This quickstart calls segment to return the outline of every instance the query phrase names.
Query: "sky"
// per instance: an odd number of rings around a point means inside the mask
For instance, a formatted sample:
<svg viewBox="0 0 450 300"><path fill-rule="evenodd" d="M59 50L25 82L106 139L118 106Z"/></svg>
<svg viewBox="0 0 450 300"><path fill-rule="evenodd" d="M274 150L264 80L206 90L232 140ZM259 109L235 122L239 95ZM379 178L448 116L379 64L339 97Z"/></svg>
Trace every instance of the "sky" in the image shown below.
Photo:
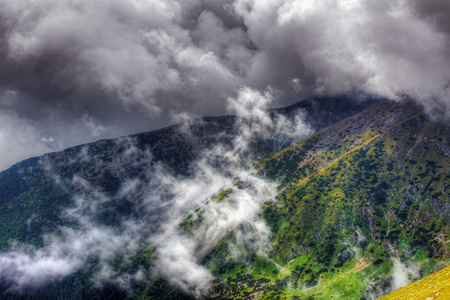
<svg viewBox="0 0 450 300"><path fill-rule="evenodd" d="M277 107L287 105L311 95L362 92L395 100L410 97L423 104L430 113L450 114L450 2L445 0L360 0L223 0L101 0L91 1L69 0L0 0L0 170L29 157L104 138L111 138L159 128L197 116L230 114L230 99L236 98L241 91L250 89L262 93L270 89L276 97L270 106Z"/></svg>

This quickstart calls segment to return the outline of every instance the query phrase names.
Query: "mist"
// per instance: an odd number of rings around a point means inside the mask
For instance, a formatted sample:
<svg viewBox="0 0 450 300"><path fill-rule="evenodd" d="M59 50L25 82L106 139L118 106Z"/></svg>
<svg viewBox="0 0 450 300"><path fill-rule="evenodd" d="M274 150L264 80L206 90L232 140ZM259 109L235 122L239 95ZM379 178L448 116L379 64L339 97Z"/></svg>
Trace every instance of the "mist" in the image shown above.
<svg viewBox="0 0 450 300"><path fill-rule="evenodd" d="M70 160L52 160L44 156L39 163L56 184L71 193L71 204L62 211L59 218L64 222L43 236L43 248L16 242L8 251L0 254L0 278L8 283L10 290L18 292L25 288L37 288L95 265L99 267L93 277L92 285L113 282L129 289L130 282L148 280L159 275L185 292L200 297L210 292L212 276L207 267L200 262L228 233L234 232L237 241L228 245L231 256L238 258L250 254L265 255L270 243L271 232L260 215L260 209L263 204L275 200L277 184L260 177L253 168L252 142L259 138L270 138L270 133L279 134L280 127L285 127L290 138L307 136L311 131L308 125L302 121L304 114L300 111L291 120L279 115L271 116L267 108L274 99L272 90L261 92L247 88L240 90L238 97L226 99L229 110L237 113L236 132L230 143L218 143L209 148L204 149L199 159L191 163L189 175L179 176L163 163L155 161L150 149L139 149L134 138L123 138L116 140L109 150L112 154L111 159L103 159L102 153L94 154L87 146L76 149ZM105 177L109 174L120 179L120 185L115 193L102 188L91 179L83 178L83 173L76 173L70 177L62 174L65 167L74 168L81 162L87 163L90 169ZM154 248L154 257L150 269L141 269L119 273L113 263L118 257L125 262L131 261L138 252L150 247ZM182 225L187 216L197 218L200 211L201 223L186 230ZM189 126L180 126L178 130L189 136ZM226 194L220 201L215 199L220 192L227 190ZM186 123L192 125L195 119Z"/></svg>

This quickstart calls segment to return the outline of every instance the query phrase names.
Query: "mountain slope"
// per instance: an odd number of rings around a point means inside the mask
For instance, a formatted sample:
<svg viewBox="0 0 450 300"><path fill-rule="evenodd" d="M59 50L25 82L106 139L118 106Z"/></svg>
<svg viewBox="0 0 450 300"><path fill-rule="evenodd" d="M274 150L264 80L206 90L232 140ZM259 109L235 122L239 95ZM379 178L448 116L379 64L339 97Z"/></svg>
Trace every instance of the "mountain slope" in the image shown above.
<svg viewBox="0 0 450 300"><path fill-rule="evenodd" d="M134 135L127 138L104 140L54 153L47 154L39 158L31 158L15 165L9 169L0 173L0 248L5 248L11 241L18 240L40 245L42 234L57 226L61 207L71 204L71 187L67 186L68 191L54 183L53 172L63 179L70 179L75 176L83 178L98 187L111 193L117 192L123 178L122 174L118 174L113 163L126 167L126 174L139 174L145 171L146 165L130 164L124 161L117 161L117 157L125 153L131 144L130 139L140 151L150 151L152 163L162 163L172 174L188 176L190 164L201 156L202 151L220 143L230 146L230 142L236 134L236 119L233 115L224 117L207 117L158 130ZM323 129L326 119L330 122L339 121L373 104L377 100L370 100L356 104L350 97L330 98L323 97L304 100L290 107L273 111L273 118L276 113L291 119L300 113L305 115L307 120L321 120L311 126L313 131ZM279 139L275 137L268 140L255 140L253 151L265 156L290 144L294 140L287 138ZM101 170L95 166L98 160L104 163ZM35 220L30 229L27 223L31 218Z"/></svg>
<svg viewBox="0 0 450 300"><path fill-rule="evenodd" d="M280 181L280 193L276 202L266 204L263 210L265 219L272 229L273 237L267 256L254 257L250 265L234 257L221 245L213 252L213 256L220 254L223 260L234 261L236 268L224 272L221 276L229 289L224 298L259 296L263 298L310 297L317 299L371 299L397 288L406 282L436 271L440 264L449 262L448 238L450 217L448 181L450 177L449 126L429 120L418 106L408 102L399 103L383 102L372 107L359 114L296 143L262 162L259 168L261 174ZM260 287L253 288L233 273L241 276L251 273L253 281L260 282ZM266 265L270 273L258 271L260 265Z"/></svg>
<svg viewBox="0 0 450 300"><path fill-rule="evenodd" d="M229 147L236 134L236 118L232 116L202 118L155 131L112 140L104 140L27 160L17 164L0 174L0 249L13 251L13 258L18 255L14 252L19 242L19 250L24 247L21 243L34 246L39 252L51 240L63 236L73 228L81 229L81 233L96 229L85 225L86 213L90 222L102 229L107 228L107 233L121 236L124 225L144 217L148 228L141 229L143 243L163 221L164 201L172 196L164 192L160 202L150 212L133 198L146 201L149 195L148 191L135 194L126 193L129 184L139 181L141 190L153 188L160 193L156 175L168 176L172 180L188 178L192 175L191 163L201 158L203 151L219 144ZM2 289L10 298L90 298L103 297L123 298L126 292L115 283L108 283L103 287L92 289L91 281L98 268L94 252L92 260L88 254L88 265L79 271L66 277L60 281L54 281L37 287L33 285L23 288L19 295L9 288L15 283L7 279L1 281ZM309 121L313 132L322 128L332 122L340 121L378 101L355 102L349 97L320 98L309 99L287 108L270 111L272 119L283 117L291 119L299 115ZM131 257L107 257L106 263L113 266L118 277L129 272L137 272L145 266L148 270L152 263L154 255L147 250L148 244ZM160 298L164 295L168 297L188 297L168 284L164 279L153 276L150 282L127 291L134 298L148 296ZM267 138L255 138L249 151L259 156L265 157L281 149L292 142L294 137L281 135ZM22 275L18 268L13 275L7 274L8 278ZM13 264L11 270L21 267Z"/></svg>
<svg viewBox="0 0 450 300"><path fill-rule="evenodd" d="M211 245L197 244L195 262L209 269L213 276L211 289L201 297L217 299L373 299L450 264L448 239L450 220L448 181L450 177L450 128L446 124L430 120L417 105L410 102L380 102L350 117L345 112L358 111L369 104L358 104L347 110L345 98L334 102L322 98L312 99L278 112L290 119L302 112L318 131L331 119L339 122L272 154L291 141L284 135L264 139L259 137L251 141L249 151L259 157L267 157L255 166L266 185L275 180L279 183L275 200L265 203L258 215L222 233L218 231L218 243ZM155 250L151 237L162 223L172 194L160 190L163 179L190 192L191 163L204 155L203 150L220 143L229 148L236 130L234 117L209 118L127 138L99 142L25 161L0 174L0 231L4 250L15 241L31 243L39 249L51 238L59 242L59 237L74 228L93 233L103 229L109 238L142 235L121 247L120 240L113 240L120 245L116 249L139 246L133 255L122 252L102 253L112 281L106 281L103 287L93 287L92 282L103 263L95 252L89 254L84 268L73 274L39 287L28 287L19 294L7 289L14 285L7 279L1 282L2 292L10 298L51 298L171 299L192 297L185 289L154 272L155 260L161 253ZM263 195L254 192L259 181L251 182L234 174L235 178L229 185L218 186L215 196L198 206L183 212L174 232L180 240L193 241L219 225L204 222L221 221L214 210L219 206L230 207L245 199L236 196ZM128 223L145 218L144 226ZM273 110L272 118L279 116Z"/></svg>

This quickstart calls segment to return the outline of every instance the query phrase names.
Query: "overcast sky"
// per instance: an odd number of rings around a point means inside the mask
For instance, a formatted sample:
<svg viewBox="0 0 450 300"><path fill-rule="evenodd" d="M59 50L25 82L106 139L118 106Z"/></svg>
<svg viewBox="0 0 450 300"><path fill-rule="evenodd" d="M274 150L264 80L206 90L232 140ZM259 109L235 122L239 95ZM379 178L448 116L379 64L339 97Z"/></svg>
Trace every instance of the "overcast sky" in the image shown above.
<svg viewBox="0 0 450 300"><path fill-rule="evenodd" d="M409 96L435 110L450 113L450 0L363 0L359 1L349 0L179 0L0 0L0 170L28 157L91 141L155 129L194 116L227 114L227 99L235 96L243 87L264 90L269 86L278 91L279 99L272 105L284 106L311 94L331 94L361 91L394 99Z"/></svg>

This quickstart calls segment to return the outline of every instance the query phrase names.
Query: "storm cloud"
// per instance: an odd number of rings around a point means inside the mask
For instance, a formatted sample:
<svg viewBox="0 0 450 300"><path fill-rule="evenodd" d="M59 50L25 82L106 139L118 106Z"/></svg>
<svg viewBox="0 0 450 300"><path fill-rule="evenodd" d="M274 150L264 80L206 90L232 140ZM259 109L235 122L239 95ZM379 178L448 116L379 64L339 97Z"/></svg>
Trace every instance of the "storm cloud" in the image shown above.
<svg viewBox="0 0 450 300"><path fill-rule="evenodd" d="M157 128L178 121L182 116L220 115L228 113L226 98L237 96L239 89L246 88L265 90L269 86L278 93L272 106L286 105L312 94L333 94L359 91L394 99L411 96L431 111L449 114L450 94L450 8L446 1L374 1L335 0L305 1L231 0L223 1L199 0L179 1L145 0L106 1L44 0L30 1L0 0L0 96L1 124L16 124L13 134L7 135L12 126L2 125L0 131L10 142L1 144L2 168L29 156L103 138L114 137ZM28 150L24 152L22 140L30 140ZM26 138L30 130L34 130L33 139Z"/></svg>

